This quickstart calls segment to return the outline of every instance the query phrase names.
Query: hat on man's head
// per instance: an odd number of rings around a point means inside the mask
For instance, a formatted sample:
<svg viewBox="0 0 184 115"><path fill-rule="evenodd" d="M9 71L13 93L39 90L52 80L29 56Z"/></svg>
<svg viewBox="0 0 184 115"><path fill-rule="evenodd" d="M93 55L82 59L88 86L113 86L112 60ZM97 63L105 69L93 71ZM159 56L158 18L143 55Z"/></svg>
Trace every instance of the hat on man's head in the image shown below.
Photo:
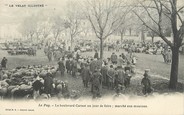
<svg viewBox="0 0 184 115"><path fill-rule="evenodd" d="M145 69L145 72L149 72L151 70L149 69Z"/></svg>

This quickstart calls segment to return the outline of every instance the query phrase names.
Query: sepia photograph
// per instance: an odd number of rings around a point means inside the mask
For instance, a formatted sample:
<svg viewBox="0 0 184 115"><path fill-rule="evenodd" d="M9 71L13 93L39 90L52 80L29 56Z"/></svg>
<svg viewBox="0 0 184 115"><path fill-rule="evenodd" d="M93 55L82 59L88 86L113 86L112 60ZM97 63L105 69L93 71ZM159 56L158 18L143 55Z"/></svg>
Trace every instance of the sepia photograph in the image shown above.
<svg viewBox="0 0 184 115"><path fill-rule="evenodd" d="M53 114L57 115L62 114L90 115L97 114L104 114L109 115L113 114L140 115L184 115L184 16L184 0L0 0L0 99L0 115L17 115L28 114L33 115L41 114L48 115Z"/></svg>

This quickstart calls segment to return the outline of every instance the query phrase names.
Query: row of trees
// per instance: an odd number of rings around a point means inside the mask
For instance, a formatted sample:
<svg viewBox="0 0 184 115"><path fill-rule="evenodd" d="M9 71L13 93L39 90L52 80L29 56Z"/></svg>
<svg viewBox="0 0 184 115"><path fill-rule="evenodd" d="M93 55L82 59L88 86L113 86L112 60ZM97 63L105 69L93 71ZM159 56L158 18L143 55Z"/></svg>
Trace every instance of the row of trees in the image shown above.
<svg viewBox="0 0 184 115"><path fill-rule="evenodd" d="M141 8L145 13L144 14L145 18L140 15L142 14L140 14L134 10L135 15L141 20L144 25L157 35L162 39L164 40L167 45L169 45L172 51L172 61L171 68L170 79L169 88L174 89L178 88L177 87L178 74L179 58L179 48L183 45L184 29L184 21L182 17L182 12L181 12L184 7L184 6L182 6L178 8L177 1L178 0L143 0L145 1L140 1L139 4ZM165 20L163 20L163 17L167 17L170 23L167 24L171 26L171 27L173 35L173 41L169 41L167 37L163 34L164 30ZM153 23L154 25L154 27L150 25L150 21L152 25ZM180 23L180 26L178 26L179 24L177 23ZM156 15L156 17L153 16Z"/></svg>
<svg viewBox="0 0 184 115"><path fill-rule="evenodd" d="M64 15L60 12L57 12L56 9L48 13L46 12L41 11L31 15L31 16L26 17L20 25L19 27L19 31L22 35L24 37L32 41L36 40L37 41L47 41L48 38L53 38L55 42L56 42L63 36L61 36L62 34L66 35L66 34L70 37L71 45L72 48L73 44L73 39L83 31L85 31L85 29L83 28L81 28L81 24L82 18L80 15L82 13L78 13L77 7L75 7L75 4L71 2L68 2L67 5L67 11Z"/></svg>
<svg viewBox="0 0 184 115"><path fill-rule="evenodd" d="M140 30L144 37L145 28L151 36L159 36L167 44L171 47L172 53L173 58L172 59L170 79L169 88L176 89L177 85L178 75L179 53L179 48L183 45L184 29L183 12L184 6L177 6L177 0L140 0L136 1L112 0L87 0L79 2L80 1L74 2L68 2L65 11L67 12L63 17L59 15L49 18L37 19L38 16L32 16L25 19L21 27L24 28L20 29L23 34L31 39L36 36L37 40L41 35L44 40L52 33L54 39L57 40L60 35L62 31L67 29L71 39L71 47L73 46L74 38L82 32L85 33L89 32L89 27L95 35L100 41L100 58L103 59L103 44L106 39L113 34L119 32L121 35L122 40L125 30L130 29L133 27ZM173 41L170 41L164 33L167 29L172 30L173 37ZM82 26L82 23L84 20L90 24L87 28Z"/></svg>
<svg viewBox="0 0 184 115"><path fill-rule="evenodd" d="M179 48L183 45L184 45L183 41L184 35L184 19L183 21L184 15L182 18L184 6L178 7L177 2L177 0L148 0L136 1L132 4L128 4L122 1L118 0L88 0L87 4L87 9L85 13L87 18L90 22L93 29L96 35L96 37L100 39L100 57L103 58L103 41L110 35L114 32L119 29L122 31L128 26L126 22L127 17L129 17L128 14L134 13L142 23L145 27L147 27L150 31L158 36L163 40L164 40L167 45L169 45L172 51L172 60L170 78L169 88L172 89L176 89L177 87L178 74L179 58ZM168 27L168 25L171 29L173 34L173 41L171 41L164 35L165 27ZM180 23L180 27L179 25L178 23ZM165 23L168 22L170 23Z"/></svg>

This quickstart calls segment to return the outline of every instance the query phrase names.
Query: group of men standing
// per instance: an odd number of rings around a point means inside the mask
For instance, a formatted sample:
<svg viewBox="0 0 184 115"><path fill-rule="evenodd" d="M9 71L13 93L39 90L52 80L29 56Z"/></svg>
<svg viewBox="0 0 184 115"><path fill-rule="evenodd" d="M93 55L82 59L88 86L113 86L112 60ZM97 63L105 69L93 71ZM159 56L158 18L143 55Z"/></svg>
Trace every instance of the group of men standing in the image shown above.
<svg viewBox="0 0 184 115"><path fill-rule="evenodd" d="M101 90L102 88L106 88L110 90L114 90L114 88L116 92L119 93L124 89L130 85L130 81L132 74L133 73L132 68L130 65L130 63L127 63L126 59L123 59L121 54L119 57L114 53L113 52L109 60L101 60L96 58L92 59L90 63L86 63L84 68L82 70L81 74L84 86L84 87L88 88L89 83L91 83L91 91L93 94L93 96L94 98L102 96L101 95ZM95 54L96 56L96 53Z"/></svg>
<svg viewBox="0 0 184 115"><path fill-rule="evenodd" d="M61 72L61 76L64 76L65 68L67 72L67 73L74 77L74 78L77 77L76 73L79 73L82 79L82 82L85 88L89 88L89 86L91 87L91 91L93 95L93 98L96 98L101 97L101 92L102 88L106 88L110 90L115 90L117 94L119 94L124 93L125 89L130 86L131 77L134 75L135 71L135 64L133 60L134 60L134 56L128 56L123 53L120 55L118 57L116 53L112 53L110 57L104 60L99 59L97 50L93 58L87 58L79 56L78 58L69 56L64 56L68 58L67 59L63 58L62 57L58 63L60 72ZM144 79L143 84L146 83ZM133 54L127 53L131 55Z"/></svg>
<svg viewBox="0 0 184 115"><path fill-rule="evenodd" d="M162 52L162 55L164 59L165 64L166 63L171 63L172 57L172 53L170 49L166 50L165 48Z"/></svg>

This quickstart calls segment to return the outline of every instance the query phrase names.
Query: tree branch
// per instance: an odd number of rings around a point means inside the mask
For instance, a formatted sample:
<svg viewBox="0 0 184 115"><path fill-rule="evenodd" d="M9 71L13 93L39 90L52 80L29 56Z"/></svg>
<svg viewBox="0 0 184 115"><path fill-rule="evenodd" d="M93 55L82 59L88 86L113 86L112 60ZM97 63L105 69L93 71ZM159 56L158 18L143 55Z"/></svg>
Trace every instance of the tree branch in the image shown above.
<svg viewBox="0 0 184 115"><path fill-rule="evenodd" d="M181 8L179 8L177 12L180 12L184 7L183 5Z"/></svg>
<svg viewBox="0 0 184 115"><path fill-rule="evenodd" d="M152 21L159 26L157 22L155 21L146 7L141 3L140 3L145 10Z"/></svg>
<svg viewBox="0 0 184 115"><path fill-rule="evenodd" d="M143 26L144 25L148 28L154 32L159 36L171 47L172 47L172 43L165 37L161 34L159 33L161 32L158 32L150 27L151 26L148 26L142 18L134 11L133 11L138 18L143 22Z"/></svg>
<svg viewBox="0 0 184 115"><path fill-rule="evenodd" d="M170 15L172 13L170 9L167 7L169 6L167 6L163 3L160 1L162 0L157 0L161 3L159 4L162 4L162 5L169 13Z"/></svg>
<svg viewBox="0 0 184 115"><path fill-rule="evenodd" d="M97 30L94 25L92 21L90 16L88 16L88 18L94 31L96 36L99 38L99 34L98 36L99 31L98 33Z"/></svg>

